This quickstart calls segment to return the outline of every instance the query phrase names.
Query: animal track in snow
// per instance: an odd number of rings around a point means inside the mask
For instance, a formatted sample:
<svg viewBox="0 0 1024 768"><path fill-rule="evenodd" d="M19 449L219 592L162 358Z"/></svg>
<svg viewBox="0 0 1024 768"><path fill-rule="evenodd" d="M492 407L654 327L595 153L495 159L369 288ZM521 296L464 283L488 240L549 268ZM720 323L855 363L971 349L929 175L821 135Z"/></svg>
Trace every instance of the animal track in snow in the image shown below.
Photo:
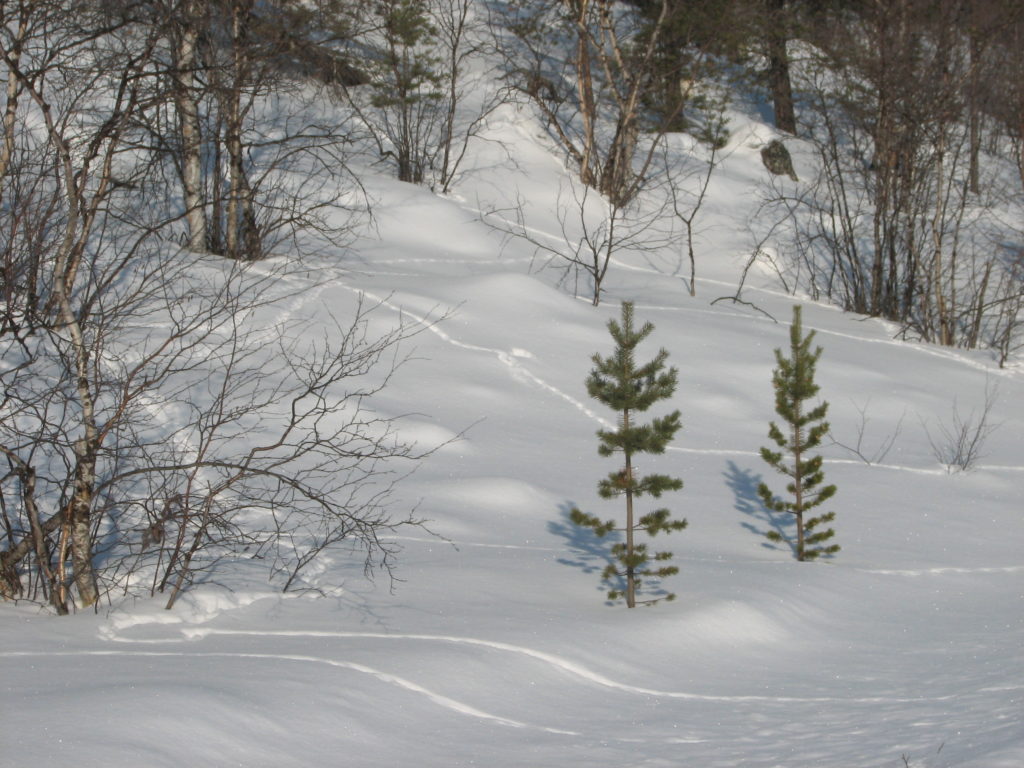
<svg viewBox="0 0 1024 768"><path fill-rule="evenodd" d="M981 574L1014 573L1024 572L1024 565L1012 565L1010 566L992 566L970 567L946 566L918 569L855 569L861 572L882 575L915 577L933 575L956 574Z"/></svg>
<svg viewBox="0 0 1024 768"><path fill-rule="evenodd" d="M38 652L28 651L0 652L0 657L65 656L114 656L201 658L225 658L280 661L320 664L366 674L386 683L425 697L437 705L463 715L491 721L504 726L533 729L559 735L580 736L577 732L529 724L492 714L430 690L404 678L358 663L302 654L290 654L231 652L124 651L97 651ZM278 633L262 632L247 633L273 635Z"/></svg>
<svg viewBox="0 0 1024 768"><path fill-rule="evenodd" d="M614 428L610 422L602 418L580 401L545 381L528 370L519 363L518 359L534 359L533 354L520 348L515 348L509 351L462 342L453 337L427 318L411 312L386 299L363 290L346 286L342 286L351 291L361 294L401 315L409 317L450 345L470 351L493 355L508 368L514 379L528 381L567 401L577 409L606 428Z"/></svg>
<svg viewBox="0 0 1024 768"><path fill-rule="evenodd" d="M397 313L408 317L422 325L447 343L466 350L492 355L509 368L510 374L519 381L528 381L564 400L605 429L614 429L615 425L609 420L602 417L583 402L537 376L520 364L519 360L536 358L530 351L520 348L514 348L508 351L459 341L425 317L413 313L386 299L360 289L342 285L347 290L364 295ZM738 456L760 457L759 452L747 449L730 449L692 448L681 446L669 446L667 450L675 452L703 455ZM942 475L947 473L942 468L916 467L876 463L869 466L880 469L930 475ZM1024 471L1024 467L992 465L978 468L996 471ZM856 459L831 458L826 460L826 464L864 464ZM896 344L900 342L884 340L865 340L875 343Z"/></svg>
<svg viewBox="0 0 1024 768"><path fill-rule="evenodd" d="M952 699L956 696L904 697L806 697L751 695L721 695L662 690L623 683L612 679L569 659L525 646L466 637L422 634L402 634L307 630L226 630L204 627L189 627L179 630L186 639L197 640L210 636L304 637L366 639L394 641L433 642L482 647L503 652L532 658L591 684L632 694L672 699L714 702L776 702L809 703L901 703Z"/></svg>

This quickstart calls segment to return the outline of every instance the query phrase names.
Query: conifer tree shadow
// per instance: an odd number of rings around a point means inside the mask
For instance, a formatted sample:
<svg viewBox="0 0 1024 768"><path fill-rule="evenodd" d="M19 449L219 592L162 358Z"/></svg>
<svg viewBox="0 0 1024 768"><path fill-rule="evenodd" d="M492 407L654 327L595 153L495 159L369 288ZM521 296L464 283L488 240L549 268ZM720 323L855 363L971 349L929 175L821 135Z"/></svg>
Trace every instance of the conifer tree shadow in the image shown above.
<svg viewBox="0 0 1024 768"><path fill-rule="evenodd" d="M774 512L765 507L757 493L758 487L763 480L762 476L746 469L741 469L734 461L728 461L728 471L723 473L727 484L734 495L734 508L753 519L740 523L745 529L762 537L766 537L770 530L779 534L791 550L795 552L794 538L796 530L796 521L794 515ZM761 543L764 548L780 552L783 548L776 543L766 540Z"/></svg>
<svg viewBox="0 0 1024 768"><path fill-rule="evenodd" d="M611 552L612 545L622 540L621 532L613 531L603 538L597 536L591 528L577 525L571 521L571 512L577 505L570 501L558 505L560 520L547 523L549 532L567 540L572 557L558 557L557 562L564 565L581 569L586 574L600 574L610 565L618 565ZM603 592L607 592L609 588L620 590L625 588L625 580L618 577L613 582L600 582L598 589Z"/></svg>

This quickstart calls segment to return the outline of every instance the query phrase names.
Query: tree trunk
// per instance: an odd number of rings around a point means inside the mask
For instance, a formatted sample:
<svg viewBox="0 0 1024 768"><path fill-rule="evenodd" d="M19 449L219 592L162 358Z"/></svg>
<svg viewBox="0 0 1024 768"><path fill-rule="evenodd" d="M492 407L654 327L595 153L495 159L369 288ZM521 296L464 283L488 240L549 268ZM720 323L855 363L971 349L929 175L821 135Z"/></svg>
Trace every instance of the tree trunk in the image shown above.
<svg viewBox="0 0 1024 768"><path fill-rule="evenodd" d="M71 303L71 296L76 278L78 265L100 201L110 181L110 157L108 153L94 198L89 205L85 205L79 183L84 183L85 166L75 173L71 149L54 123L50 106L38 91L32 91L33 97L41 107L49 136L55 147L64 176L63 183L68 212L52 272L52 291L58 319L69 340L80 419L81 434L75 447L76 463L73 482L73 496L64 514L64 523L69 526L75 579L83 608L95 604L98 599L97 582L92 562L91 511L95 482L95 468L100 438L96 423L95 404L91 383L90 345L78 316Z"/></svg>
<svg viewBox="0 0 1024 768"><path fill-rule="evenodd" d="M25 536L7 550L0 553L0 597L7 599L13 598L21 593L21 586L17 568L18 564L35 549L36 543L33 537ZM48 536L60 527L64 519L64 512L60 511L49 518L40 525L37 535L42 536Z"/></svg>
<svg viewBox="0 0 1024 768"><path fill-rule="evenodd" d="M979 103L980 81L980 73L982 57L982 45L976 30L971 29L969 33L970 38L969 53L969 86L968 91L969 129L969 191L974 194L980 194L980 161L981 139L981 108Z"/></svg>
<svg viewBox="0 0 1024 768"><path fill-rule="evenodd" d="M620 122L610 147L606 164L602 174L600 191L617 207L624 206L631 199L635 192L634 187L633 158L635 153L638 136L635 111L631 114L623 113L620 117Z"/></svg>
<svg viewBox="0 0 1024 768"><path fill-rule="evenodd" d="M201 154L201 134L197 103L193 95L198 43L197 10L195 2L185 2L183 9L185 20L176 44L175 99L181 137L183 195L189 232L189 249L196 252L204 252L208 247L208 243L203 192Z"/></svg>
<svg viewBox="0 0 1024 768"><path fill-rule="evenodd" d="M82 435L75 444L76 461L73 479L73 495L65 511L64 522L68 524L75 581L82 607L89 607L98 601L98 588L92 561L91 513L96 479L95 468L100 439L96 423L95 406L90 379L90 355L89 346L77 317L73 311L68 295L70 286L64 280L66 253L58 257L54 280L57 295L60 320L69 334L73 353L78 405L80 412Z"/></svg>
<svg viewBox="0 0 1024 768"><path fill-rule="evenodd" d="M74 358L74 368L82 434L75 446L75 467L73 479L73 494L65 513L65 522L69 528L74 577L82 607L89 607L98 601L98 588L92 562L91 515L96 478L95 469L100 438L96 423L95 405L90 378L90 346L69 300L70 285L65 280L66 253L58 257L54 280L57 295L60 318L70 337Z"/></svg>
<svg viewBox="0 0 1024 768"><path fill-rule="evenodd" d="M792 439L794 468L793 477L794 506L797 528L797 560L801 562L805 561L805 537L803 515L804 510L803 493L802 455L804 446L802 427L797 426L802 419L802 408L797 400L795 411L794 426L792 432ZM791 347L793 361L795 366L800 354L798 346L795 342Z"/></svg>
<svg viewBox="0 0 1024 768"><path fill-rule="evenodd" d="M946 181L944 160L946 151L945 144L945 126L940 124L938 128L939 139L934 149L935 174L936 178L935 185L936 192L932 225L933 256L932 261L932 291L935 303L934 310L938 343L945 346L952 346L954 342L953 318L956 312L955 281L955 269L953 264L948 267L950 278L950 291L945 290L944 279L947 269L944 256L945 244L944 198Z"/></svg>
<svg viewBox="0 0 1024 768"><path fill-rule="evenodd" d="M773 102L776 127L780 130L794 135L797 130L787 47L789 22L787 17L786 0L767 0L769 13L767 41L768 65L768 80Z"/></svg>
<svg viewBox="0 0 1024 768"><path fill-rule="evenodd" d="M223 115L218 113L215 126L212 131L214 139L211 148L212 152L211 165L212 172L211 185L211 218L208 230L209 238L209 245L211 252L223 256L228 254L224 235L226 230L224 206L224 176L222 138Z"/></svg>
<svg viewBox="0 0 1024 768"><path fill-rule="evenodd" d="M624 474L626 505L626 522L625 526L627 566L626 573L627 582L626 593L627 608L634 608L636 604L636 583L635 568L633 560L635 550L633 496L632 486L633 482L633 471L631 463L631 453L626 449ZM623 413L623 431L628 430L630 425L629 421L629 410L625 409Z"/></svg>
<svg viewBox="0 0 1024 768"><path fill-rule="evenodd" d="M6 87L6 102L3 123L3 143L0 149L0 179L5 176L14 152L15 140L15 122L18 105L18 97L20 89L19 79L8 72ZM10 50L5 52L8 60L8 68L19 66L24 41L27 34L27 19L23 16L19 21L18 30L13 37Z"/></svg>
<svg viewBox="0 0 1024 768"><path fill-rule="evenodd" d="M225 147L228 155L229 185L226 213L225 255L233 259L258 260L261 256L252 199L252 191L246 174L242 136L243 124L247 109L243 109L242 98L252 53L246 49L248 17L253 0L240 0L232 5L232 70L231 86L226 96L225 113Z"/></svg>
<svg viewBox="0 0 1024 768"><path fill-rule="evenodd" d="M577 47L575 63L580 102L580 115L583 122L583 142L580 175L581 181L588 186L597 186L592 162L596 147L595 127L597 118L591 64L589 21L588 16L590 0L575 0L577 15L576 19Z"/></svg>
<svg viewBox="0 0 1024 768"><path fill-rule="evenodd" d="M244 171L241 142L240 107L241 93L240 52L241 16L242 12L237 3L232 5L232 35L234 47L231 86L224 99L223 108L225 115L225 146L228 162L228 195L225 216L225 255L236 260L240 258L239 238L241 214L241 177Z"/></svg>
<svg viewBox="0 0 1024 768"><path fill-rule="evenodd" d="M77 460L74 478L74 494L68 508L68 519L74 582L78 591L80 603L83 607L93 606L98 600L98 585L92 561L92 519L91 515L95 486L96 446L84 439L76 447Z"/></svg>
<svg viewBox="0 0 1024 768"><path fill-rule="evenodd" d="M45 580L44 594L49 600L59 615L66 615L68 611L64 585L50 567L50 556L47 545L46 535L40 522L38 509L35 498L36 473L34 468L19 461L19 473L22 484L23 501L29 522L35 555L40 573Z"/></svg>

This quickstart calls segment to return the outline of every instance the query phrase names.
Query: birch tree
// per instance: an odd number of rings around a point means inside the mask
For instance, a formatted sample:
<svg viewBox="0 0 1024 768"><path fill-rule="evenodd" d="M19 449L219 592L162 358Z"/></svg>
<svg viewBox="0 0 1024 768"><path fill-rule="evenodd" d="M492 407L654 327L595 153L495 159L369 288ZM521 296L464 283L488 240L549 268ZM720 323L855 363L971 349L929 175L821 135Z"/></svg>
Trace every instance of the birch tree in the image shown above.
<svg viewBox="0 0 1024 768"><path fill-rule="evenodd" d="M168 608L199 574L209 574L247 551L270 566L272 580L288 590L302 584L305 570L321 553L344 542L362 552L367 572L389 571L396 550L380 534L416 519L392 511L390 494L401 465L425 454L399 440L392 420L370 408L370 401L395 372L397 346L417 329L402 324L376 338L366 331L372 307L359 301L351 315L319 327L278 322L274 302L295 300L287 258L265 266L248 258L267 252L274 226L289 227L309 244L338 230L315 230L318 205L307 190L329 185L338 194L331 133L285 135L275 146L290 157L318 155L296 197L280 179L283 160L262 169L253 186L237 180L235 225L247 204L260 221L258 251L243 245L253 230L236 226L236 259L221 259L200 248L178 198L168 191L168 154L157 127L184 81L167 77L168 63L187 60L180 45L168 54L166 17L141 14L149 5L26 3L1 5L0 62L7 77L1 178L3 293L0 353L0 597L49 603L57 613L88 609L119 594L166 593ZM256 23L239 4L234 26L237 40ZM279 124L252 126L263 114L251 109L249 129L273 133ZM256 102L251 90L243 90L241 110ZM248 76L219 81L251 88Z"/></svg>
<svg viewBox="0 0 1024 768"><path fill-rule="evenodd" d="M660 43L673 13L682 12L666 0L662 0L647 21L636 11L606 0L569 0L565 2L511 2L502 24L514 37L514 42L504 47L511 86L536 106L558 145L573 161L581 181L620 207L630 202L643 187L658 147L658 139L673 124L683 104L675 103L653 127L645 122L644 105L659 87L653 77Z"/></svg>

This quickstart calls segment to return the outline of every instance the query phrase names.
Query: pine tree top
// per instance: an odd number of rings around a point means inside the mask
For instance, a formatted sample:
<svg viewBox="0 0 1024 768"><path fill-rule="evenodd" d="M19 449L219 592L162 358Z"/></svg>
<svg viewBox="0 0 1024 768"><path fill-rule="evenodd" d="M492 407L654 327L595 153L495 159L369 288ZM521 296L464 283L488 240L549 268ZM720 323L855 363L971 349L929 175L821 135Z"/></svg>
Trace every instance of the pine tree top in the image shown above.
<svg viewBox="0 0 1024 768"><path fill-rule="evenodd" d="M811 345L816 331L810 331L805 338L803 335L801 306L797 305L793 309L793 320L790 330L790 357L784 357L781 349L775 349L777 367L773 375L773 382L776 392L777 411L789 421L790 417L777 407L781 403L785 410L790 411L790 403L803 401L816 395L819 389L814 380L816 364L822 353L821 346L811 351Z"/></svg>
<svg viewBox="0 0 1024 768"><path fill-rule="evenodd" d="M623 302L621 323L611 318L607 326L616 346L610 357L596 354L592 357L595 367L586 381L588 394L614 410L621 411L631 410L644 411L657 401L671 397L677 387L678 371L674 367L664 370L668 352L662 348L650 362L640 366L636 364L634 353L636 348L655 329L652 323L646 321L639 330L634 328L633 302Z"/></svg>

